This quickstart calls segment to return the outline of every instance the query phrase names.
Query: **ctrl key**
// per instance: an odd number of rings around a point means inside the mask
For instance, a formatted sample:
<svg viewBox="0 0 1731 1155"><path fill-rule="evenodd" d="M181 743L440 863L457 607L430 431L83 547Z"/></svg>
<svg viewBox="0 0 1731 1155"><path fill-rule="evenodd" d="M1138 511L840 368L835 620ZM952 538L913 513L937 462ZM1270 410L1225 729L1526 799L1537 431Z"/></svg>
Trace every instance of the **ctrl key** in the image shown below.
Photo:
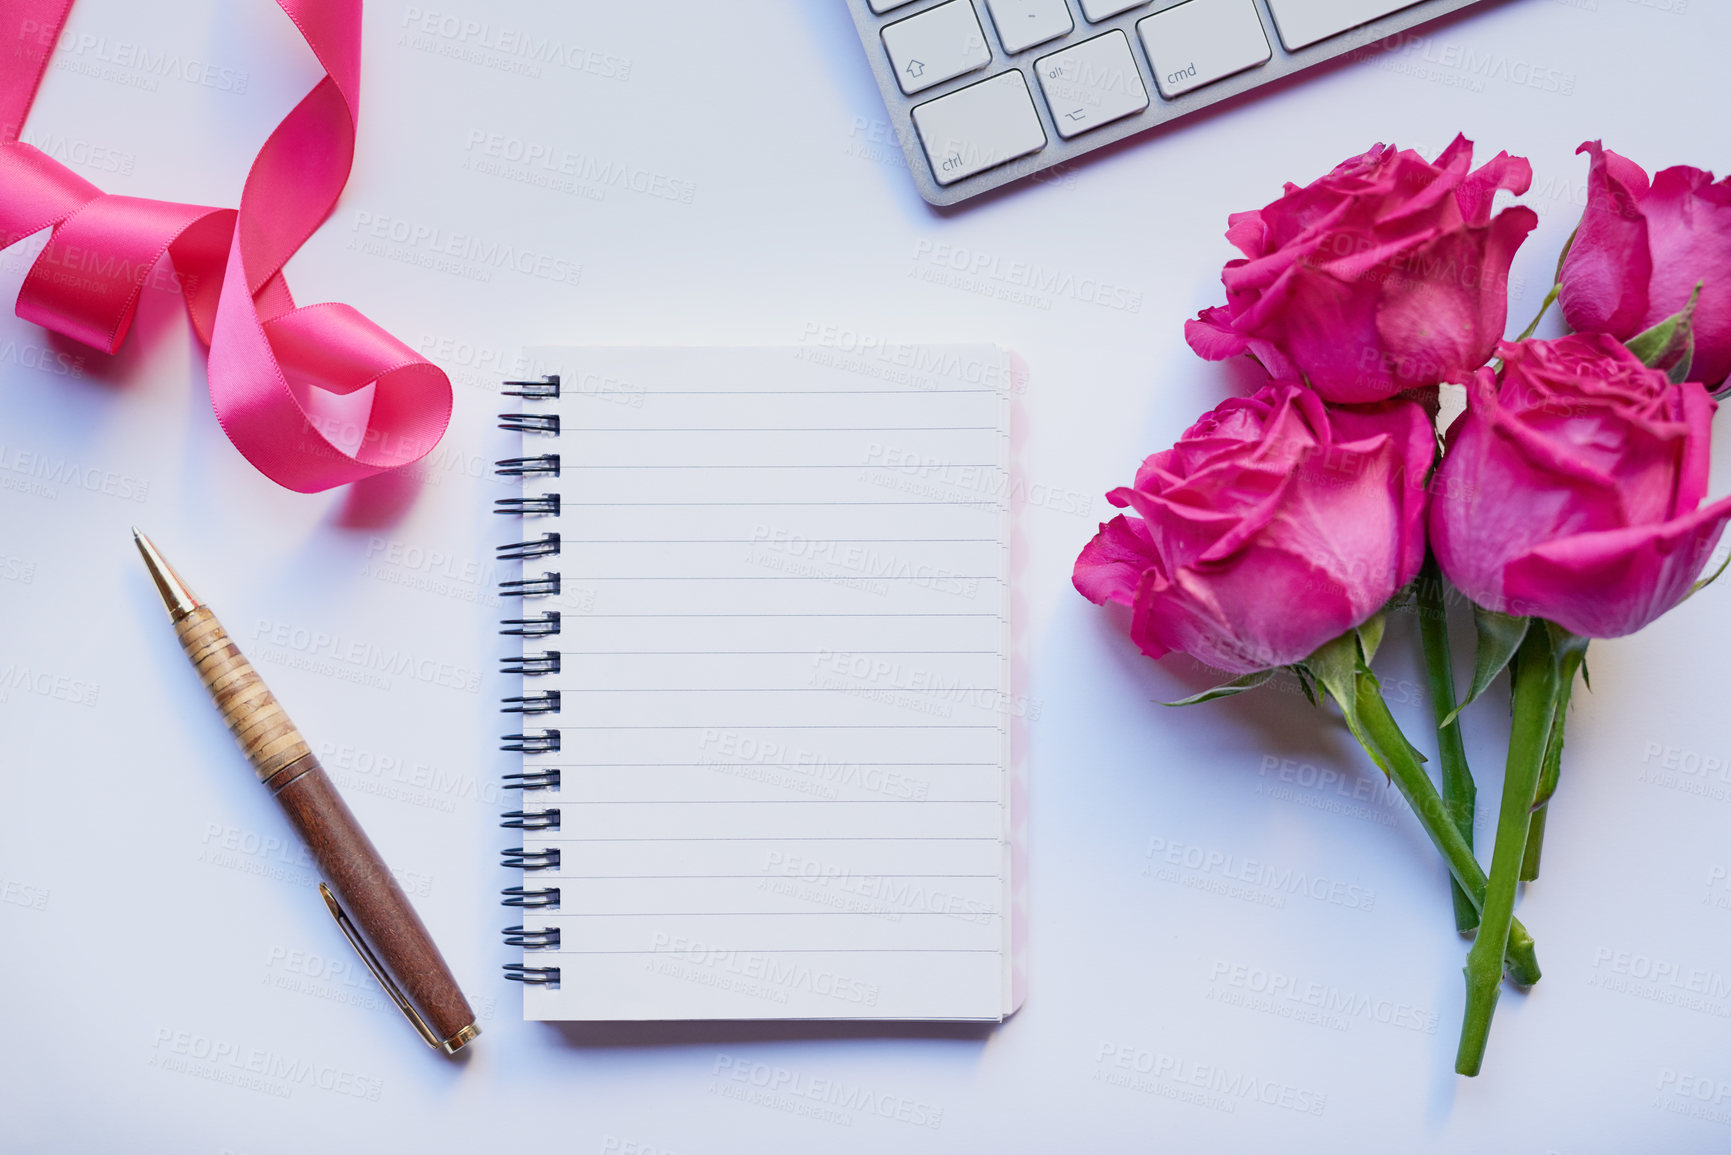
<svg viewBox="0 0 1731 1155"><path fill-rule="evenodd" d="M911 115L938 184L949 185L985 170L1043 149L1048 141L1021 71L1011 70L913 108Z"/></svg>

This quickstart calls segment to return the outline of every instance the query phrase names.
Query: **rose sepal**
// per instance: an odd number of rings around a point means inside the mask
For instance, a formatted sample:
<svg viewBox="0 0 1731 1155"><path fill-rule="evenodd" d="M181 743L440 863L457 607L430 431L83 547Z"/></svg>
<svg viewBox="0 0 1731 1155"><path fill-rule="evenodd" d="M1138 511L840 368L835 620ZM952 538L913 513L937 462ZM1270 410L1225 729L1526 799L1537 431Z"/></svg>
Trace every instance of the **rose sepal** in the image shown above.
<svg viewBox="0 0 1731 1155"><path fill-rule="evenodd" d="M1480 696L1508 665L1526 636L1532 619L1499 613L1474 604L1473 609L1477 641L1472 679L1466 697L1438 724L1446 726L1455 723L1460 713Z"/></svg>
<svg viewBox="0 0 1731 1155"><path fill-rule="evenodd" d="M1625 347L1647 366L1665 372L1674 385L1688 381L1694 354L1694 314L1702 286L1698 281L1683 309L1627 341Z"/></svg>
<svg viewBox="0 0 1731 1155"><path fill-rule="evenodd" d="M1161 705L1174 708L1200 704L1235 695L1260 686L1272 679L1277 672L1274 668L1252 672L1179 700L1159 702Z"/></svg>
<svg viewBox="0 0 1731 1155"><path fill-rule="evenodd" d="M1349 729L1376 765L1391 779L1392 775L1389 755L1364 727L1358 707L1360 675L1370 673L1368 662L1379 645L1383 630L1383 616L1378 614L1369 622L1346 632L1318 649L1301 663L1308 675L1332 697L1340 709Z"/></svg>

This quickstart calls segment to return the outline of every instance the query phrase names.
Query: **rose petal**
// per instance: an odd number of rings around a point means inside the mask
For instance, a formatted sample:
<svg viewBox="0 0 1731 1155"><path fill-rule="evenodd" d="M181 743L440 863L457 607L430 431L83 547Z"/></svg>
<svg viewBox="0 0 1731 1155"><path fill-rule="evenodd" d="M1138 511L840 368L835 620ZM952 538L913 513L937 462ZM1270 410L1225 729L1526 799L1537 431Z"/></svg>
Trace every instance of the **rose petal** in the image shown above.
<svg viewBox="0 0 1731 1155"><path fill-rule="evenodd" d="M1532 168L1527 158L1515 157L1501 151L1498 155L1463 180L1456 193L1462 215L1468 224L1481 225L1490 220L1496 192L1506 190L1518 195L1524 194L1531 188Z"/></svg>
<svg viewBox="0 0 1731 1155"><path fill-rule="evenodd" d="M1641 322L1648 312L1648 285L1653 269L1647 222L1638 202L1647 190L1647 175L1631 162L1603 149L1598 141L1583 143L1576 153L1589 152L1588 202L1561 270L1560 301L1566 321L1575 330L1603 332L1628 339L1645 327Z"/></svg>
<svg viewBox="0 0 1731 1155"><path fill-rule="evenodd" d="M1153 551L1146 524L1140 519L1120 515L1101 525L1099 531L1082 551L1074 567L1073 580L1076 589L1096 605L1110 601L1130 605L1144 570L1158 566L1158 558Z"/></svg>
<svg viewBox="0 0 1731 1155"><path fill-rule="evenodd" d="M1389 367L1401 388L1444 381L1483 364L1490 356L1507 320L1507 273L1515 250L1537 224L1537 214L1521 206L1505 210L1489 226L1459 230L1443 235L1397 267L1399 275L1389 279L1373 319L1380 348L1402 352Z"/></svg>
<svg viewBox="0 0 1731 1155"><path fill-rule="evenodd" d="M1715 184L1711 173L1678 166L1658 173L1641 205L1647 224L1651 266L1647 308L1638 328L1647 329L1683 309L1698 283L1702 289L1693 316L1695 354L1690 377L1713 386L1731 374L1731 176Z"/></svg>
<svg viewBox="0 0 1731 1155"><path fill-rule="evenodd" d="M1664 524L1569 536L1544 543L1508 565L1505 587L1509 612L1542 616L1583 637L1608 638L1632 634L1675 606L1689 591L1709 559L1731 515L1731 497Z"/></svg>
<svg viewBox="0 0 1731 1155"><path fill-rule="evenodd" d="M1192 349L1205 360L1218 361L1246 352L1247 340L1231 326L1230 314L1225 307L1216 306L1204 310L1194 319L1186 320L1184 327L1185 339Z"/></svg>
<svg viewBox="0 0 1731 1155"><path fill-rule="evenodd" d="M1133 634L1146 651L1156 646L1186 652L1216 668L1241 674L1300 661L1361 620L1342 577L1278 547L1250 550L1230 561L1182 570L1170 581L1149 573L1137 593L1133 617Z"/></svg>

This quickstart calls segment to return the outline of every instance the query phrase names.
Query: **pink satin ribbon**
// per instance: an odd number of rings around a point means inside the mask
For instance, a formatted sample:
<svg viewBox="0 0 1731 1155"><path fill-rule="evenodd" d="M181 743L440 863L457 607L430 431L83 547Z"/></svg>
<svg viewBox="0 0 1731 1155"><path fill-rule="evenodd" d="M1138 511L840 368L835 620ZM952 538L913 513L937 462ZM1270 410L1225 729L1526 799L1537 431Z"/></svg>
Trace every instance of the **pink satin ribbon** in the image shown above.
<svg viewBox="0 0 1731 1155"><path fill-rule="evenodd" d="M362 0L276 0L303 34L327 74L275 129L252 163L237 210L107 194L18 137L73 0L0 0L0 21L18 38L14 56L0 72L0 249L50 226L54 232L21 286L17 316L113 354L125 339L145 280L165 252L175 271L195 330L209 348L208 379L215 416L237 449L266 476L293 491L316 492L412 463L428 453L443 435L453 408L447 375L348 305L333 302L296 308L281 268L328 215L346 183L353 157L358 109Z"/></svg>

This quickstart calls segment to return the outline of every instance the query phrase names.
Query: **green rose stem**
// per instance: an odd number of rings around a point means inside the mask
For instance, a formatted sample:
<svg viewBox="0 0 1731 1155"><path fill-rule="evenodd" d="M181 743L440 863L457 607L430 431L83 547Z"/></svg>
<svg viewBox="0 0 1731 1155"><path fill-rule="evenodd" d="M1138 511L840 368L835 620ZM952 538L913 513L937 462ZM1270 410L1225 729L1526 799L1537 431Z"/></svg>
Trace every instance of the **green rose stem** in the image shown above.
<svg viewBox="0 0 1731 1155"><path fill-rule="evenodd" d="M1367 750L1386 770L1421 822L1422 827L1445 859L1453 876L1475 908L1481 912L1487 900L1487 878L1447 807L1387 708L1374 675L1365 670L1358 675L1356 690L1356 711L1365 736L1376 748ZM1504 947L1498 949L1505 959L1510 979L1521 986L1532 986L1541 976L1532 936L1518 920L1510 920Z"/></svg>
<svg viewBox="0 0 1731 1155"><path fill-rule="evenodd" d="M1443 801L1469 852L1472 848L1476 798L1476 788L1467 760L1456 711L1456 700L1443 578L1434 556L1428 554L1418 582L1418 614L1432 708L1436 720L1441 769ZM1465 936L1479 925L1479 912L1457 879L1451 876L1450 887L1457 931ZM1534 816L1542 826L1542 811Z"/></svg>
<svg viewBox="0 0 1731 1155"><path fill-rule="evenodd" d="M1561 283L1554 283L1544 299L1538 312L1531 322L1515 341L1525 341L1534 333L1551 305L1558 299L1561 289ZM1561 265L1561 258L1559 264L1559 273ZM1565 257L1567 251L1565 247Z"/></svg>
<svg viewBox="0 0 1731 1155"><path fill-rule="evenodd" d="M1520 881L1535 881L1538 877L1549 800L1558 785L1567 714L1576 675L1584 661L1587 639L1567 635L1559 643L1559 683L1555 711L1547 741L1544 761L1532 811L1520 875Z"/></svg>
<svg viewBox="0 0 1731 1155"><path fill-rule="evenodd" d="M1530 817L1543 766L1559 684L1558 660L1547 628L1535 620L1515 656L1512 676L1513 720L1491 868L1478 934L1469 952L1465 969L1466 1007L1455 1067L1458 1074L1474 1076L1479 1073L1500 988L1503 955L1511 932L1521 864L1524 857Z"/></svg>

